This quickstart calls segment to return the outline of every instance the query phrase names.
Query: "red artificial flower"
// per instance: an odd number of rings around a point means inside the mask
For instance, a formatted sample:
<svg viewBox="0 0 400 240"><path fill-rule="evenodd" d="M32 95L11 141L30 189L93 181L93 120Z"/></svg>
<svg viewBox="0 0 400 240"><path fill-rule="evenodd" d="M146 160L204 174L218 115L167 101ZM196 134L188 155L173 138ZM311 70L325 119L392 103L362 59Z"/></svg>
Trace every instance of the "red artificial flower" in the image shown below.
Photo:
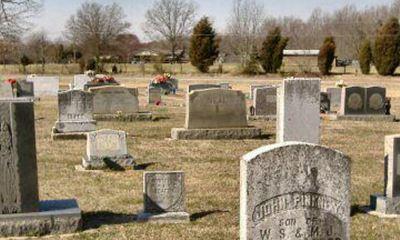
<svg viewBox="0 0 400 240"><path fill-rule="evenodd" d="M158 101L155 103L156 105L157 106L161 105L161 101Z"/></svg>
<svg viewBox="0 0 400 240"><path fill-rule="evenodd" d="M15 79L7 79L5 82L13 85L14 84L18 81Z"/></svg>

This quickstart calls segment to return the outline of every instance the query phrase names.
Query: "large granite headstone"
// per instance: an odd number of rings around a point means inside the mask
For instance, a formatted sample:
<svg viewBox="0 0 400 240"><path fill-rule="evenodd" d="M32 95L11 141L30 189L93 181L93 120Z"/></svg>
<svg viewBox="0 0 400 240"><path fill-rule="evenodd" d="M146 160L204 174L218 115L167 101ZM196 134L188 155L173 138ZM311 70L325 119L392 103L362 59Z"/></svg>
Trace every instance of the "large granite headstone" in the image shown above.
<svg viewBox="0 0 400 240"><path fill-rule="evenodd" d="M188 88L187 93L189 93L196 90L204 90L208 89L219 88L217 89L221 88L221 85L215 84L190 84L192 85L188 85Z"/></svg>
<svg viewBox="0 0 400 240"><path fill-rule="evenodd" d="M124 131L108 130L106 129L88 133L87 144L87 155L83 159L82 165L86 169L100 169L108 167L111 168L125 168L134 167L135 163L133 158L128 152L126 140L126 134Z"/></svg>
<svg viewBox="0 0 400 240"><path fill-rule="evenodd" d="M81 219L81 212L75 200L67 200L45 201L39 202L38 179L36 153L35 134L34 104L32 100L14 99L3 100L0 100L0 237L4 237L30 235L34 234L40 236L46 234L61 234L73 232L79 230L82 224Z"/></svg>
<svg viewBox="0 0 400 240"><path fill-rule="evenodd" d="M33 82L29 82L25 80L20 80L22 81L17 81L17 97L34 97L34 84Z"/></svg>
<svg viewBox="0 0 400 240"><path fill-rule="evenodd" d="M384 160L385 164L384 185L384 193L371 195L371 204L370 209L380 217L384 217L392 215L400 215L400 135L391 135L385 137L385 153Z"/></svg>
<svg viewBox="0 0 400 240"><path fill-rule="evenodd" d="M135 113L139 112L139 102L138 97L139 93L137 88L128 88L120 86L104 86L100 87L94 87L89 90L93 95L93 114L116 114L120 112L124 114Z"/></svg>
<svg viewBox="0 0 400 240"><path fill-rule="evenodd" d="M221 89L209 89L207 90L199 90L190 92L187 97L188 101L186 115L186 123L185 127L188 129L197 129L220 128L234 128L247 127L246 109L245 96L241 91Z"/></svg>
<svg viewBox="0 0 400 240"><path fill-rule="evenodd" d="M385 108L386 92L386 88L377 86L373 86L375 87L369 87L365 89L366 93L365 95L366 97L366 101L365 108L366 114L379 114L384 115L386 110Z"/></svg>
<svg viewBox="0 0 400 240"><path fill-rule="evenodd" d="M161 90L162 89L158 88L149 87L148 90L148 104L152 104L161 103Z"/></svg>
<svg viewBox="0 0 400 240"><path fill-rule="evenodd" d="M78 90L69 90L58 93L58 101L59 115L58 120L55 125L53 132L58 133L88 132L95 130L96 126L96 122L93 118L93 95L89 92Z"/></svg>
<svg viewBox="0 0 400 240"><path fill-rule="evenodd" d="M144 209L143 213L139 214L138 219L140 221L173 222L189 221L189 215L186 211L185 200L184 172L145 172L143 178L144 186L143 184L144 200Z"/></svg>
<svg viewBox="0 0 400 240"><path fill-rule="evenodd" d="M348 87L342 88L340 113L341 115L364 114L365 112L365 105L366 93L365 88L357 86L352 86L354 87Z"/></svg>
<svg viewBox="0 0 400 240"><path fill-rule="evenodd" d="M320 141L320 79L301 79L292 78L283 80L283 84L278 90L277 117L277 142L279 143L289 141L298 141L318 144Z"/></svg>
<svg viewBox="0 0 400 240"><path fill-rule="evenodd" d="M330 110L336 112L338 112L340 109L341 100L342 88L327 88L328 100L329 98L330 104Z"/></svg>
<svg viewBox="0 0 400 240"><path fill-rule="evenodd" d="M28 82L33 82L34 84L34 95L35 97L48 96L57 96L59 91L59 77L51 76L28 76L27 79Z"/></svg>
<svg viewBox="0 0 400 240"><path fill-rule="evenodd" d="M277 101L277 87L273 86L268 86L270 87L255 88L253 97L254 95L253 105L255 109L255 115L258 116L272 116L276 115Z"/></svg>
<svg viewBox="0 0 400 240"><path fill-rule="evenodd" d="M84 90L85 86L91 79L88 75L84 74L80 74L78 75L74 75L73 81L72 85L73 89L80 90Z"/></svg>
<svg viewBox="0 0 400 240"><path fill-rule="evenodd" d="M293 239L323 239L346 240L350 239L350 192L350 159L340 152L321 146L312 144L295 142L286 142L262 147L249 153L242 157L240 168L240 240Z"/></svg>

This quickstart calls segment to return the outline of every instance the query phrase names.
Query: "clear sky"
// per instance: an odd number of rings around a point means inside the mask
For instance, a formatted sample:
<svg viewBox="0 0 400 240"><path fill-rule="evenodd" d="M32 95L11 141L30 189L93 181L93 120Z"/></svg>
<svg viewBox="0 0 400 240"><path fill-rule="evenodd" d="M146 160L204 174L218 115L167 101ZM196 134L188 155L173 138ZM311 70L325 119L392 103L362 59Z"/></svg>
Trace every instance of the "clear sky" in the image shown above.
<svg viewBox="0 0 400 240"><path fill-rule="evenodd" d="M386 4L390 4L393 0L259 0L259 2L264 2L265 14L276 16L297 16L306 19L311 13L314 8L319 7L326 11L332 11L351 3L359 8L364 8L370 6ZM80 6L86 0L44 0L44 6L42 11L38 17L33 20L34 26L33 30L43 30L47 32L50 38L54 39L62 35L66 21ZM144 21L144 16L146 11L152 4L156 0L90 0L104 4L117 3L122 6L129 22L132 24L130 31L136 33L142 41L147 39L143 33L141 27ZM213 20L218 31L223 31L230 13L233 0L195 0L199 8L199 17L204 15L208 16Z"/></svg>

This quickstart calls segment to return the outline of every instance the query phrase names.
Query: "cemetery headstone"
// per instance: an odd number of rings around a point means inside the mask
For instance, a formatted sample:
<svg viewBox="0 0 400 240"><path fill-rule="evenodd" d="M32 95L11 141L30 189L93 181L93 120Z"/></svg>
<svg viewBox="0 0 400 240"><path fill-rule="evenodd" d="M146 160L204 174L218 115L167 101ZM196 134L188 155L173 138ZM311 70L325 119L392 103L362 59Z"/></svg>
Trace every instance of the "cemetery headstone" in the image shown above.
<svg viewBox="0 0 400 240"><path fill-rule="evenodd" d="M336 112L337 112L340 110L341 98L342 88L327 88L328 100L329 98L330 104L330 110Z"/></svg>
<svg viewBox="0 0 400 240"><path fill-rule="evenodd" d="M255 115L258 116L266 116L270 115L272 116L276 115L277 101L277 87L273 86L268 86L270 87L255 88L254 91L254 98L253 103L255 110Z"/></svg>
<svg viewBox="0 0 400 240"><path fill-rule="evenodd" d="M365 112L365 101L366 97L365 95L366 93L365 88L357 86L352 86L354 87L348 87L342 88L341 103L340 114L343 115L360 114L364 114Z"/></svg>
<svg viewBox="0 0 400 240"><path fill-rule="evenodd" d="M329 148L312 144L296 142L286 142L262 147L251 152L242 157L240 169L240 240L290 239L337 239L346 240L350 239L350 194L350 159L341 153Z"/></svg>
<svg viewBox="0 0 400 240"><path fill-rule="evenodd" d="M231 139L254 138L261 136L261 130L257 128L249 127L247 123L246 101L244 95L241 91L221 89L215 89L197 90L191 92L187 94L186 115L185 128L174 128L171 133L173 139Z"/></svg>
<svg viewBox="0 0 400 240"><path fill-rule="evenodd" d="M277 118L277 142L279 143L289 141L298 141L318 144L320 141L320 79L301 79L292 78L283 80L282 86L278 89Z"/></svg>
<svg viewBox="0 0 400 240"><path fill-rule="evenodd" d="M116 169L127 168L131 168L135 166L135 163L133 158L128 152L126 140L126 134L124 131L108 130L106 129L88 133L87 144L87 155L83 159L82 165L86 169L93 169L112 168Z"/></svg>
<svg viewBox="0 0 400 240"><path fill-rule="evenodd" d="M7 100L0 100L0 191L0 236L5 237L29 235L33 233L38 235L49 234L60 234L74 232L80 229L81 225L81 212L75 200L67 200L47 201L39 202L38 185L38 179L36 155L35 134L34 103L30 100L19 99L15 101L12 99Z"/></svg>
<svg viewBox="0 0 400 240"><path fill-rule="evenodd" d="M139 112L139 102L138 97L139 93L137 88L128 88L120 86L104 86L100 87L96 87L90 88L90 92L93 93L93 114L117 114L118 112L125 113L135 113Z"/></svg>
<svg viewBox="0 0 400 240"><path fill-rule="evenodd" d="M87 132L94 131L96 127L96 122L93 118L93 96L91 93L79 90L69 90L58 93L58 100L59 116L54 128L53 133L74 133Z"/></svg>
<svg viewBox="0 0 400 240"><path fill-rule="evenodd" d="M27 79L28 82L33 82L34 84L34 95L35 97L48 96L57 96L59 91L59 77L49 76L28 76Z"/></svg>
<svg viewBox="0 0 400 240"><path fill-rule="evenodd" d="M183 172L145 172L143 177L144 209L143 213L139 214L138 219L140 221L171 222L184 222L189 221L189 214L186 212L184 174Z"/></svg>
<svg viewBox="0 0 400 240"><path fill-rule="evenodd" d="M152 104L161 103L161 89L159 88L153 88L149 87L148 90L148 104Z"/></svg>
<svg viewBox="0 0 400 240"><path fill-rule="evenodd" d="M384 187L384 193L371 195L371 204L370 209L375 214L381 217L384 217L392 215L400 215L400 135L391 135L385 137L385 155L384 160L385 164Z"/></svg>
<svg viewBox="0 0 400 240"><path fill-rule="evenodd" d="M190 84L192 85L188 85L188 90L187 92L189 93L196 90L202 90L216 88L221 88L221 85L215 84Z"/></svg>
<svg viewBox="0 0 400 240"><path fill-rule="evenodd" d="M33 82L29 82L25 80L20 80L22 81L17 81L17 97L34 97L34 84Z"/></svg>
<svg viewBox="0 0 400 240"><path fill-rule="evenodd" d="M384 115L385 113L385 108L386 92L386 88L382 87L374 86L375 87L370 87L366 88L366 105L365 103L366 110L366 114L379 114Z"/></svg>

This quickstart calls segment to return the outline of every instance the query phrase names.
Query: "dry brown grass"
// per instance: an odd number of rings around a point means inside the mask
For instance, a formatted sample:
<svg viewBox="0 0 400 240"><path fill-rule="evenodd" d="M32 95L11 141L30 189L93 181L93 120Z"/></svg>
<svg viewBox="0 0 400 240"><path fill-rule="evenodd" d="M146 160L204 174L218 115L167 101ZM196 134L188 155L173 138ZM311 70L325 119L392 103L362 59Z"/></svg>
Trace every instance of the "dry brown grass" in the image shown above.
<svg viewBox="0 0 400 240"><path fill-rule="evenodd" d="M156 122L99 122L98 129L108 128L128 131L128 148L139 164L150 164L146 170L182 170L186 173L187 207L194 221L181 225L163 225L139 224L131 221L142 208L142 171L110 172L95 173L74 171L74 166L80 163L85 151L85 141L63 141L51 142L50 131L57 117L57 104L55 99L44 99L36 104L36 130L40 193L41 200L54 199L77 198L83 212L84 224L84 231L75 235L48 237L52 239L147 239L153 240L166 239L239 239L239 160L242 155L265 144L274 143L275 127L274 122L255 121L250 123L263 128L265 133L274 135L269 139L236 141L169 141L170 128L184 126L184 93L180 92L177 96L166 97L166 106L149 108L153 111L170 118ZM368 204L370 194L383 191L383 151L384 135L400 133L400 123L334 122L323 121L322 126L322 144L344 152L352 158L352 205L356 208ZM400 220L383 220L355 211L351 225L351 239L400 239ZM382 85L388 88L389 95L393 97L393 113L400 115L400 80L394 77L360 76L345 75L329 77L323 80L323 87L332 86L336 80L342 79L351 84ZM279 83L281 77L239 77L223 76L218 78L179 76L182 88L189 83L202 82L230 82L234 88L248 92L249 85L253 83ZM121 81L126 85L139 87L141 93L140 100L144 104L147 79L139 77L120 76ZM66 88L68 82L73 76L63 76L62 87Z"/></svg>

